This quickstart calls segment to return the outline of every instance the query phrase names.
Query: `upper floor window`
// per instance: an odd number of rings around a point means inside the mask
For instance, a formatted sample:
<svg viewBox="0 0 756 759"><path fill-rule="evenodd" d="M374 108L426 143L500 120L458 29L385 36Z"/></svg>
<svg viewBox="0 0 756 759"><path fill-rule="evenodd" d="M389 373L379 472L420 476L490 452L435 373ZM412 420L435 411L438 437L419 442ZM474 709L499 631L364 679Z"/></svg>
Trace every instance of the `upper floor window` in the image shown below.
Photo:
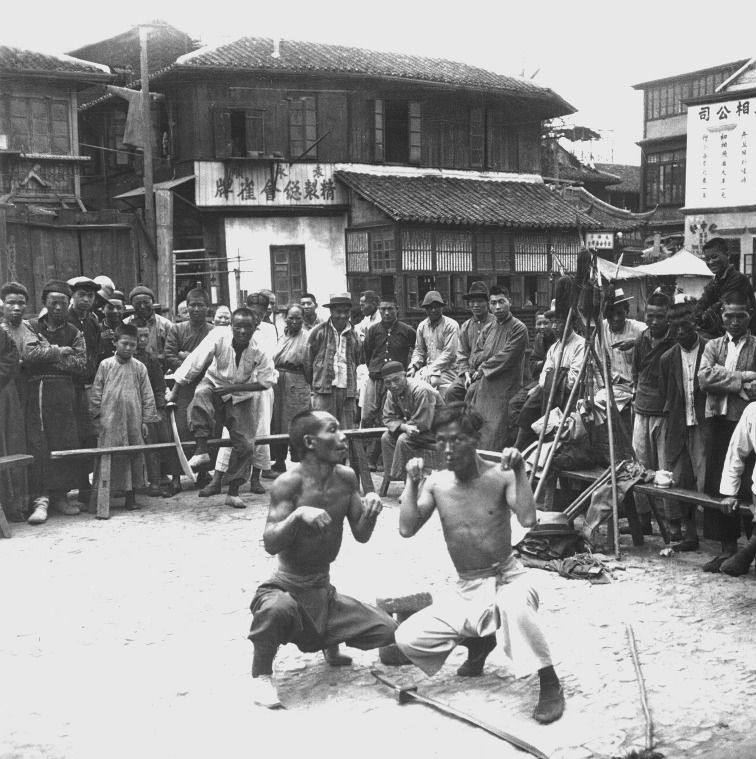
<svg viewBox="0 0 756 759"><path fill-rule="evenodd" d="M719 85L732 74L733 70L725 70L650 87L645 94L645 117L647 121L664 118L687 113L687 107L681 100L712 94Z"/></svg>
<svg viewBox="0 0 756 759"><path fill-rule="evenodd" d="M317 159L317 148L315 144L317 140L317 101L315 95L294 95L289 98L289 149L291 158L295 159L301 156L308 159Z"/></svg>
<svg viewBox="0 0 756 759"><path fill-rule="evenodd" d="M645 200L646 206L661 205L680 205L684 204L685 188L685 149L648 154L645 158Z"/></svg>
<svg viewBox="0 0 756 759"><path fill-rule="evenodd" d="M49 97L31 96L24 97L12 96L8 98L9 110L9 149L33 153L67 155L71 153L70 125L69 120L69 101L65 99L57 99Z"/></svg>
<svg viewBox="0 0 756 759"><path fill-rule="evenodd" d="M259 153L265 153L264 111L257 109L216 109L214 113L214 142L216 158L245 157Z"/></svg>
<svg viewBox="0 0 756 759"><path fill-rule="evenodd" d="M419 164L421 159L421 106L417 101L375 99L374 104L374 156L376 161L400 164Z"/></svg>

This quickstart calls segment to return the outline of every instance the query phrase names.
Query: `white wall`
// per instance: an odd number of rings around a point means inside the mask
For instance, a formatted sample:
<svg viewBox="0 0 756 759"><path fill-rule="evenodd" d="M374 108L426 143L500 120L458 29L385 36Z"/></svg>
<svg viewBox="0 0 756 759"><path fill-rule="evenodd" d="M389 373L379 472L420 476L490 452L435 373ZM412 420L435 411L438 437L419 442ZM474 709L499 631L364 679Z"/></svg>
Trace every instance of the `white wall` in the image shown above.
<svg viewBox="0 0 756 759"><path fill-rule="evenodd" d="M316 295L319 303L327 302L328 296L332 293L346 290L345 241L346 214L333 216L259 217L226 217L225 222L226 250L229 269L229 291L234 309L237 290L235 276L232 271L236 266L237 252L241 259L241 289L249 291L271 287L270 245L304 245L306 270L307 290Z"/></svg>

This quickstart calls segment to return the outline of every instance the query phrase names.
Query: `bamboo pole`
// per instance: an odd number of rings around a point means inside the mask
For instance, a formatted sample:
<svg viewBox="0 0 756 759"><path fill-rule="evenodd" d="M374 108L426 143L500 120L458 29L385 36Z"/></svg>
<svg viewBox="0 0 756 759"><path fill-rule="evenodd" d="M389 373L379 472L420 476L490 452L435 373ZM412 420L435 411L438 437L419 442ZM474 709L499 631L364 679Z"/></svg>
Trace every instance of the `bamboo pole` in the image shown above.
<svg viewBox="0 0 756 759"><path fill-rule="evenodd" d="M570 306L565 323L555 362L555 366L545 412L545 419L547 419L552 409L554 401L556 389L556 376L561 365L562 360L565 347L566 336L571 325L574 312L574 307ZM535 478L538 463L545 436L546 428L545 422L540 433L536 450L535 459L536 464L533 468L530 475L530 484L533 485Z"/></svg>

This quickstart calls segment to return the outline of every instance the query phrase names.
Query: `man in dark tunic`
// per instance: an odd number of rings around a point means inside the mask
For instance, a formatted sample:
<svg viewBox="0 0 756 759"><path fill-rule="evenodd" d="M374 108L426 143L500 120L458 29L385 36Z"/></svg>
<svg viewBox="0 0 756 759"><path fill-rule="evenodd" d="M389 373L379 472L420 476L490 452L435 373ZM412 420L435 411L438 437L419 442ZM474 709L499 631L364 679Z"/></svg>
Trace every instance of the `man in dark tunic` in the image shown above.
<svg viewBox="0 0 756 759"><path fill-rule="evenodd" d="M37 357L24 363L30 377L28 399L26 410L27 444L35 460L30 476L38 495L33 502L34 509L28 521L35 525L47 520L48 506L68 516L79 514L79 507L68 502L66 494L79 483L81 467L69 461L51 461L49 451L80 448L78 425L78 398L75 384L88 370L84 335L66 319L72 292L67 283L52 279L43 287L42 296L47 313L37 319L30 321L30 325L43 342L57 347L55 354Z"/></svg>

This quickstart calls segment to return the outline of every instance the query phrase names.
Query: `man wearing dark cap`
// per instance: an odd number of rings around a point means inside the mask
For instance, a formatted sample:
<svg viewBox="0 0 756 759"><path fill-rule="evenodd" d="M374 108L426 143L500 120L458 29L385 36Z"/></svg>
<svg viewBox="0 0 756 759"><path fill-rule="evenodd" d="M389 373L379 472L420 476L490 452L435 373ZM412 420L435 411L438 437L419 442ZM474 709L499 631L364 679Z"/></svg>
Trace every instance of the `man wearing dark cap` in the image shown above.
<svg viewBox="0 0 756 759"><path fill-rule="evenodd" d="M443 402L437 390L427 383L413 378L408 378L402 364L392 360L382 367L381 374L387 391L383 412L383 422L387 428L381 438L384 472L389 473L392 480L403 480L406 475L406 464L410 459L422 455L435 445L435 437L431 430L436 410Z"/></svg>
<svg viewBox="0 0 756 759"><path fill-rule="evenodd" d="M314 410L327 411L337 418L342 429L353 429L355 424L357 388L356 383L356 368L360 362L362 352L359 340L349 320L352 306L351 295L346 292L332 295L326 307L330 309L331 315L328 321L317 325L310 332L308 338L308 359L304 366L305 378L312 388Z"/></svg>
<svg viewBox="0 0 756 759"><path fill-rule="evenodd" d="M123 323L133 323L138 327L148 326L149 332L149 338L147 349L164 364L165 356L165 344L168 333L172 325L171 321L154 312L155 295L153 291L144 285L138 285L129 292L129 300L134 310L133 316L125 318Z"/></svg>
<svg viewBox="0 0 756 759"><path fill-rule="evenodd" d="M83 376L87 368L86 344L82 332L67 320L72 291L67 283L59 280L51 280L43 287L42 298L47 313L29 322L31 327L44 341L57 348L55 354L38 355L24 363L29 376L26 423L28 446L35 460L29 479L34 488L33 511L28 521L33 524L39 524L47 520L48 508L52 508L67 516L79 514L79 507L68 502L66 493L80 483L80 468L70 462L52 461L49 457L49 451L80 448L78 425L78 400L74 382Z"/></svg>
<svg viewBox="0 0 756 759"><path fill-rule="evenodd" d="M92 311L96 295L101 288L95 281L87 277L81 276L68 280L72 294L67 320L81 331L84 337L86 348L87 363L85 372L74 379L77 395L77 416L79 439L82 447L97 447L97 431L91 420L89 412L89 392L97 369L100 350L100 323ZM80 503L88 504L90 493L89 473L93 471L94 461L82 460L78 498Z"/></svg>
<svg viewBox="0 0 756 759"><path fill-rule="evenodd" d="M471 383L471 372L469 362L470 356L477 342L478 336L485 325L492 321L494 317L490 312L488 305L488 288L484 281L476 281L471 284L469 291L463 297L467 302L472 316L464 322L460 328L456 367L457 377L447 391L445 397L447 402L459 401L464 400L467 390Z"/></svg>
<svg viewBox="0 0 756 759"><path fill-rule="evenodd" d="M443 397L446 390L456 377L455 365L459 341L459 326L457 322L443 314L445 303L440 293L434 290L426 293L421 304L427 315L418 327L416 344L410 363L408 375L425 381L437 388Z"/></svg>
<svg viewBox="0 0 756 759"><path fill-rule="evenodd" d="M751 314L750 328L752 332L756 331L756 300L751 282L746 275L736 270L730 261L727 240L721 237L714 237L707 241L703 248L703 259L715 277L705 287L696 307L696 315L699 329L706 338L714 338L723 336L726 330L722 320L722 297L729 292L738 292L744 296Z"/></svg>
<svg viewBox="0 0 756 759"><path fill-rule="evenodd" d="M125 309L125 296L123 292L114 289L111 296L106 303L103 310L103 317L100 327L100 338L98 360L98 364L103 360L112 356L115 354L115 330L120 326L123 321Z"/></svg>

